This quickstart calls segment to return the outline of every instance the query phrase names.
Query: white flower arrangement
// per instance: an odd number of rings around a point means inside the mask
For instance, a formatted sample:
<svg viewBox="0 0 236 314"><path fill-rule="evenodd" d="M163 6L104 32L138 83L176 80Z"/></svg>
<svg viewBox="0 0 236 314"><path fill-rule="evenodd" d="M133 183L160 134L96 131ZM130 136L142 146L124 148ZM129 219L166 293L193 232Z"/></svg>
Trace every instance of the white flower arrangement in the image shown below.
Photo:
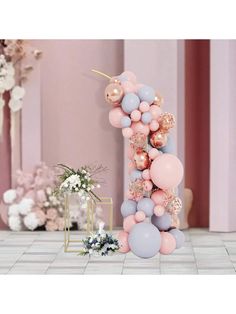
<svg viewBox="0 0 236 314"><path fill-rule="evenodd" d="M11 189L7 190L7 191L3 193L3 201L7 204L11 204L16 199L17 195L17 193L15 189Z"/></svg>

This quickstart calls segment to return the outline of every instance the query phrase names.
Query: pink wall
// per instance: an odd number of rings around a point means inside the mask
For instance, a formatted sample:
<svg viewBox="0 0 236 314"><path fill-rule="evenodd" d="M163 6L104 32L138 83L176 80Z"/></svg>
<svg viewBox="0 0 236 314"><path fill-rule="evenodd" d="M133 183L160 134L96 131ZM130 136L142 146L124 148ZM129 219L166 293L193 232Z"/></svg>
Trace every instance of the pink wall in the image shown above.
<svg viewBox="0 0 236 314"><path fill-rule="evenodd" d="M121 73L123 69L123 42L114 40L33 40L33 45L43 51L43 58L41 62L41 71L42 137L41 141L42 149L42 158L48 165L52 166L58 163L65 163L75 167L94 162L101 163L109 168L109 172L104 176L107 182L100 191L103 196L112 196L114 203L114 220L116 224L121 224L120 207L123 197L123 140L120 130L114 128L109 125L108 118L109 105L104 102L104 90L107 80L94 74L90 71L93 67L112 75Z"/></svg>

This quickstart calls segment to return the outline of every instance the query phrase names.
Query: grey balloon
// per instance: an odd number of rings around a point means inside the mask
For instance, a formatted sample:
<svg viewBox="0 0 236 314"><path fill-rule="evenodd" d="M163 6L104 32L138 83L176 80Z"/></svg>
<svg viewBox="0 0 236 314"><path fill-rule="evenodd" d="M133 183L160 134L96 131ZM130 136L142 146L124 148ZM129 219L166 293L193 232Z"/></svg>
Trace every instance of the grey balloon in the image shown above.
<svg viewBox="0 0 236 314"><path fill-rule="evenodd" d="M132 252L137 256L141 258L150 258L154 256L158 253L160 249L161 239L159 230L152 224L150 223L143 222L137 224L133 226L130 233L128 237L128 240L129 246Z"/></svg>
<svg viewBox="0 0 236 314"><path fill-rule="evenodd" d="M176 249L177 249L182 247L185 241L185 236L183 232L177 229L171 229L169 232L173 235L176 241Z"/></svg>
<svg viewBox="0 0 236 314"><path fill-rule="evenodd" d="M144 212L147 217L149 217L153 215L153 211L155 204L151 198L145 197L138 201L137 208L137 210L142 211Z"/></svg>
<svg viewBox="0 0 236 314"><path fill-rule="evenodd" d="M160 231L167 230L170 228L171 224L171 215L167 213L162 214L164 215L157 217L159 216L154 215L152 216L151 221Z"/></svg>
<svg viewBox="0 0 236 314"><path fill-rule="evenodd" d="M136 201L132 200L127 200L123 201L123 202L121 206L121 213L124 218L130 215L134 215L136 213L137 205Z"/></svg>

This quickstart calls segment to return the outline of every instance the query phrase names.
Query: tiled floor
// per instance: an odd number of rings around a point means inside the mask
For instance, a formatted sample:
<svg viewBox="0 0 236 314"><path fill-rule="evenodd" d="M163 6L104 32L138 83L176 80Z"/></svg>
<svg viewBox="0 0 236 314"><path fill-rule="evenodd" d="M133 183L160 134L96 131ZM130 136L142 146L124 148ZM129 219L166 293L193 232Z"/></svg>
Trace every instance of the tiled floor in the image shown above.
<svg viewBox="0 0 236 314"><path fill-rule="evenodd" d="M125 254L117 254L107 257L83 257L79 256L75 253L64 253L63 242L64 235L63 232L23 232L19 233L7 231L0 231L0 274L153 274L235 274L236 264L236 233L211 233L204 229L191 229L186 231L185 230L186 240L184 247L167 256L162 255L158 255L150 259L142 259L138 258L131 253ZM78 238L83 238L85 234L79 233ZM78 235L72 234L73 238Z"/></svg>

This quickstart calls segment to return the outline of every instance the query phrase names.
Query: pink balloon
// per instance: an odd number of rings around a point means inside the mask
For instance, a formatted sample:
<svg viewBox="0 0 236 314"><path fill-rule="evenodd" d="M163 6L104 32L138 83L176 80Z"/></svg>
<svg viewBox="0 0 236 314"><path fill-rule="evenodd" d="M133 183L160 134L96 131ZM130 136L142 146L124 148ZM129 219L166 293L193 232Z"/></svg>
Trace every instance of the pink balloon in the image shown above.
<svg viewBox="0 0 236 314"><path fill-rule="evenodd" d="M158 205L166 206L168 202L167 200L167 196L165 192L161 190L158 190L152 193L151 198L157 206Z"/></svg>
<svg viewBox="0 0 236 314"><path fill-rule="evenodd" d="M149 111L150 106L147 102L143 101L144 102L141 102L139 106L139 110L142 112L146 112Z"/></svg>
<svg viewBox="0 0 236 314"><path fill-rule="evenodd" d="M152 120L149 126L151 131L154 131L158 130L159 126L159 124L156 120Z"/></svg>
<svg viewBox="0 0 236 314"><path fill-rule="evenodd" d="M160 216L162 216L164 214L165 210L165 208L161 205L156 205L154 208L154 214L159 217Z"/></svg>
<svg viewBox="0 0 236 314"><path fill-rule="evenodd" d="M150 180L150 173L149 169L145 169L144 171L143 169L142 175L143 179L148 180Z"/></svg>
<svg viewBox="0 0 236 314"><path fill-rule="evenodd" d="M135 216L133 215L128 215L130 216L125 217L123 223L123 227L125 231L129 233L134 225L137 223L135 219Z"/></svg>
<svg viewBox="0 0 236 314"><path fill-rule="evenodd" d="M154 159L161 154L160 153L156 148L151 148L149 152L148 153L148 154L151 160L152 159L153 160Z"/></svg>
<svg viewBox="0 0 236 314"><path fill-rule="evenodd" d="M150 170L150 174L151 178L155 185L162 189L168 189L177 187L178 185L181 181L183 177L183 168L182 164L179 159L175 156L170 154L162 154L162 155L155 159L154 160L151 165Z"/></svg>
<svg viewBox="0 0 236 314"><path fill-rule="evenodd" d="M131 126L134 131L134 133L138 133L139 132L144 134L147 135L149 134L150 130L148 125L144 125L143 123L139 121L140 122L133 122L131 125Z"/></svg>
<svg viewBox="0 0 236 314"><path fill-rule="evenodd" d="M148 192L152 190L153 186L153 183L149 180L145 180L143 184L144 190Z"/></svg>
<svg viewBox="0 0 236 314"><path fill-rule="evenodd" d="M135 219L137 222L141 222L145 220L146 216L144 212L142 211L137 211L135 214Z"/></svg>
<svg viewBox="0 0 236 314"><path fill-rule="evenodd" d="M141 118L141 112L139 110L135 110L131 112L131 116L130 116L132 121L136 122L140 120Z"/></svg>
<svg viewBox="0 0 236 314"><path fill-rule="evenodd" d="M126 116L126 115L120 107L116 107L116 108L111 109L109 113L109 120L112 126L118 128L122 128L121 123L121 118L125 116Z"/></svg>
<svg viewBox="0 0 236 314"><path fill-rule="evenodd" d="M136 89L136 84L135 86L132 82L128 81L125 81L121 83L122 86L124 91L126 94L129 93L135 93Z"/></svg>
<svg viewBox="0 0 236 314"><path fill-rule="evenodd" d="M132 137L132 136L134 133L133 129L129 127L128 128L124 128L122 129L122 133L125 138L129 138Z"/></svg>
<svg viewBox="0 0 236 314"><path fill-rule="evenodd" d="M160 254L164 254L166 255L170 254L175 250L176 246L176 241L173 235L168 232L161 232L161 241Z"/></svg>
<svg viewBox="0 0 236 314"><path fill-rule="evenodd" d="M150 108L150 110L149 110L152 115L153 119L158 120L158 119L162 112L162 109L156 105L151 105Z"/></svg>
<svg viewBox="0 0 236 314"><path fill-rule="evenodd" d="M124 253L126 253L130 251L129 245L128 242L128 235L129 235L128 233L124 231L120 231L117 237L120 248L119 247L119 252Z"/></svg>
<svg viewBox="0 0 236 314"><path fill-rule="evenodd" d="M129 159L132 160L135 152L133 148L129 146L128 149L128 150L127 154Z"/></svg>
<svg viewBox="0 0 236 314"><path fill-rule="evenodd" d="M128 81L132 82L132 83L136 84L137 80L136 76L133 72L129 71L126 71L122 73L122 76L126 77Z"/></svg>

